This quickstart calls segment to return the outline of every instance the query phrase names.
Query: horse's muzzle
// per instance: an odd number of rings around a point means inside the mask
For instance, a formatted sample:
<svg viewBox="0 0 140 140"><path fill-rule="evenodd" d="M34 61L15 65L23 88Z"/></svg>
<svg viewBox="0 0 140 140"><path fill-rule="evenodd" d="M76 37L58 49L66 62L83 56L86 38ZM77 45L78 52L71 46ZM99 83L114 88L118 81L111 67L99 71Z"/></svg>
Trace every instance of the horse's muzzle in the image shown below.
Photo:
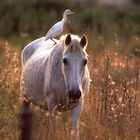
<svg viewBox="0 0 140 140"><path fill-rule="evenodd" d="M69 92L69 101L75 103L79 102L79 100L81 96L81 91L78 89L72 89L74 90L69 90L68 94Z"/></svg>

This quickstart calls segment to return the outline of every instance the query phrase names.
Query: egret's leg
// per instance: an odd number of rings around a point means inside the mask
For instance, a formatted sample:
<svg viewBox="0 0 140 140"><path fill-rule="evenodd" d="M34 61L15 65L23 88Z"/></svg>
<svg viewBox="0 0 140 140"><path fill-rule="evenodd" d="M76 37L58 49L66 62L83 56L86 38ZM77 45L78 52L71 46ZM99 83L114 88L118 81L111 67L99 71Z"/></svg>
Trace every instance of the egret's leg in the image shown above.
<svg viewBox="0 0 140 140"><path fill-rule="evenodd" d="M56 40L53 40L51 37L51 39L55 44L53 45L58 44L54 41Z"/></svg>

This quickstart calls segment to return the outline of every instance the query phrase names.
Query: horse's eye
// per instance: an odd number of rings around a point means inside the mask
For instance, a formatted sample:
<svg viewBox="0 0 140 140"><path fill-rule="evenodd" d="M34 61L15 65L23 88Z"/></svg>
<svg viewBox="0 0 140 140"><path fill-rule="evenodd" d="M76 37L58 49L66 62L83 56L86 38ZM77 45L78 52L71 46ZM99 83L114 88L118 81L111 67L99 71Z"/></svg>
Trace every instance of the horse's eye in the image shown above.
<svg viewBox="0 0 140 140"><path fill-rule="evenodd" d="M66 58L63 58L63 61L64 65L67 65L68 61Z"/></svg>
<svg viewBox="0 0 140 140"><path fill-rule="evenodd" d="M87 59L84 59L83 63L84 65L84 67L87 63Z"/></svg>

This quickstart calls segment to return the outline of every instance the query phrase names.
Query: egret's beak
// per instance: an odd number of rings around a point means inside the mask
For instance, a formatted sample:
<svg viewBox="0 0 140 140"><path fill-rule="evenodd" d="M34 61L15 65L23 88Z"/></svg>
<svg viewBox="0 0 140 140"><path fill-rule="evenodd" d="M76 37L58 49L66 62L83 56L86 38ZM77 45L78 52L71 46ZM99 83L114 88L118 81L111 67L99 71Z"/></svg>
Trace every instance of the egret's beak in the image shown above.
<svg viewBox="0 0 140 140"><path fill-rule="evenodd" d="M71 14L77 14L75 12L71 11Z"/></svg>

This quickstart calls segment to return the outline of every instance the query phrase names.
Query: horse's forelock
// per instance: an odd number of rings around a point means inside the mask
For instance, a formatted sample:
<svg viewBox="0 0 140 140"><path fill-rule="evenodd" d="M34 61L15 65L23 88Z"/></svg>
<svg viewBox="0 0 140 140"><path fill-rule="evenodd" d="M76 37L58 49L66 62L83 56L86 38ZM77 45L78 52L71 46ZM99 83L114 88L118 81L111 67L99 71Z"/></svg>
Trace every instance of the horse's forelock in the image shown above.
<svg viewBox="0 0 140 140"><path fill-rule="evenodd" d="M62 40L60 42L62 43L60 44L62 48L62 45L65 50L65 52L71 52L81 55L86 55L87 57L87 54L84 48L82 47L81 47L80 43L80 39L82 39L78 36L76 35L72 35L71 33L71 39L72 39L70 44L67 46L65 44L65 38L67 37L67 33L66 35L61 36L60 40Z"/></svg>

